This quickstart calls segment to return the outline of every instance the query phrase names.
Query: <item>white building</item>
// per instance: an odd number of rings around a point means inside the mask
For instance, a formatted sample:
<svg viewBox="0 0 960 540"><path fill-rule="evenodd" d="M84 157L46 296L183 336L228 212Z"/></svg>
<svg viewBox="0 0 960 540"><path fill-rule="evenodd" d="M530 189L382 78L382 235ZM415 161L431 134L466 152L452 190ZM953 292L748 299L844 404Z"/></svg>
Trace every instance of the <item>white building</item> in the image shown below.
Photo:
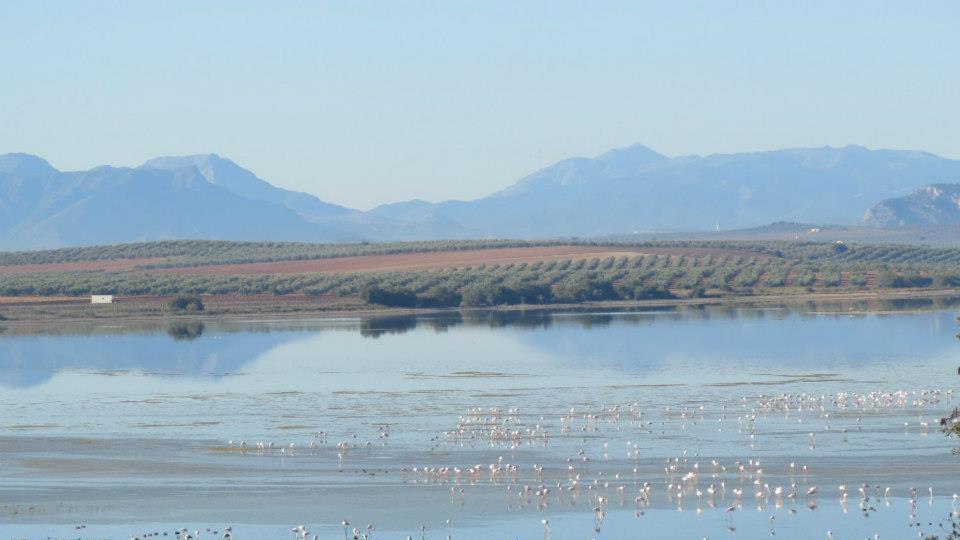
<svg viewBox="0 0 960 540"><path fill-rule="evenodd" d="M91 295L91 304L110 304L114 303L114 295Z"/></svg>

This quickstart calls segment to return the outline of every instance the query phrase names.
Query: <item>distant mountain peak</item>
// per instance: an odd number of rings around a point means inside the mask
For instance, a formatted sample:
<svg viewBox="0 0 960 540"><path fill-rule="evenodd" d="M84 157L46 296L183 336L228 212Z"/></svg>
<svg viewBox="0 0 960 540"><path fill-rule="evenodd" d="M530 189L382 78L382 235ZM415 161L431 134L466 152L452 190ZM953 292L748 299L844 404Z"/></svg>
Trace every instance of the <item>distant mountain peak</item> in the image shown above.
<svg viewBox="0 0 960 540"><path fill-rule="evenodd" d="M25 153L9 153L0 155L0 172L10 173L27 176L43 176L58 172L57 170L44 159L34 155Z"/></svg>
<svg viewBox="0 0 960 540"><path fill-rule="evenodd" d="M545 186L562 187L587 184L599 177L628 175L651 166L668 162L670 158L656 152L641 144L635 144L630 146L608 151L593 158L577 157L566 159L526 176L513 185L490 196L492 198L499 198L526 193Z"/></svg>
<svg viewBox="0 0 960 540"><path fill-rule="evenodd" d="M355 213L354 210L322 201L313 195L288 190L274 186L231 160L215 153L181 156L166 156L154 158L144 163L141 168L172 170L191 167L196 167L208 182L221 186L234 193L248 198L262 200L286 206L292 209L308 220L315 221Z"/></svg>
<svg viewBox="0 0 960 540"><path fill-rule="evenodd" d="M386 203L378 206L374 209L387 209L396 206L419 207L429 207L435 204L424 199L418 198L409 200L392 203Z"/></svg>
<svg viewBox="0 0 960 540"><path fill-rule="evenodd" d="M144 163L141 167L158 169L171 170L193 166L197 168L210 183L218 184L218 170L231 169L237 172L243 171L254 177L253 173L248 172L231 160L222 157L214 152L207 154L196 154L184 156L162 156L151 159Z"/></svg>
<svg viewBox="0 0 960 540"><path fill-rule="evenodd" d="M611 162L622 164L639 164L650 163L669 160L669 158L641 144L637 143L627 147L610 150L594 158L597 161L610 163Z"/></svg>

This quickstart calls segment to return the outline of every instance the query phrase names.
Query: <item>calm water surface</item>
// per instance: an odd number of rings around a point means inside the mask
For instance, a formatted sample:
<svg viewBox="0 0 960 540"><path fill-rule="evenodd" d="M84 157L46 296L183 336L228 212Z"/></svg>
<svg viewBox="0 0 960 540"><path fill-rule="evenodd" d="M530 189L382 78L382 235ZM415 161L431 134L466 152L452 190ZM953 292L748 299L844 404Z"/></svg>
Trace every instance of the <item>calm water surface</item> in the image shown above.
<svg viewBox="0 0 960 540"><path fill-rule="evenodd" d="M937 529L954 509L952 494L960 491L960 458L935 424L957 404L958 328L953 307L920 305L878 313L849 312L849 306L722 308L606 313L499 313L363 319L221 322L182 321L144 326L6 329L0 339L0 538L124 538L185 528L215 539L229 523L236 538L291 538L291 527L303 523L320 538L342 538L344 518L374 538L697 538L726 536L800 538L906 538Z"/></svg>

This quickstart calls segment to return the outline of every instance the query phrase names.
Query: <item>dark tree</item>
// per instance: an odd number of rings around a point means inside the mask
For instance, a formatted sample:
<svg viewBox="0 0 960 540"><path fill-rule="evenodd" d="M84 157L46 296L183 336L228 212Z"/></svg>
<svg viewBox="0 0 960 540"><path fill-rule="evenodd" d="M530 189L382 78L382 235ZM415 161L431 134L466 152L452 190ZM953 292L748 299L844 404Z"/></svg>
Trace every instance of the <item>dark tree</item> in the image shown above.
<svg viewBox="0 0 960 540"><path fill-rule="evenodd" d="M369 286L361 290L361 297L366 303L375 304L391 307L417 307L417 296L414 291L407 289L394 289L377 286Z"/></svg>
<svg viewBox="0 0 960 540"><path fill-rule="evenodd" d="M204 305L201 298L198 296L186 296L182 295L174 298L168 303L169 308L175 311L184 312L200 312L204 311Z"/></svg>

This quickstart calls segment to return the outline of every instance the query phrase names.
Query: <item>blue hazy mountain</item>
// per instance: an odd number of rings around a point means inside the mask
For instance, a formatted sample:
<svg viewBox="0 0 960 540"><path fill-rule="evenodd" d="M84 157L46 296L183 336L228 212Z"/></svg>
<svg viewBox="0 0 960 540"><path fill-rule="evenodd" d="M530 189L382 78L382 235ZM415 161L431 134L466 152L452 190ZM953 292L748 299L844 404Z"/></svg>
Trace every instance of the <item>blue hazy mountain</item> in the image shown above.
<svg viewBox="0 0 960 540"><path fill-rule="evenodd" d="M419 238L466 237L469 233L449 220L400 220L365 213L323 201L313 196L276 187L230 160L214 154L155 158L136 168L97 167L88 171L64 172L57 170L41 158L27 154L0 154L0 249L31 249L169 239L271 240L321 242L344 242L368 240L399 240Z"/></svg>
<svg viewBox="0 0 960 540"><path fill-rule="evenodd" d="M284 205L244 197L209 181L196 166L172 170L143 167L134 169L102 166L88 171L74 172L59 172L40 158L23 154L0 156L0 249L24 249L186 238L333 241L350 238L351 234L332 225L312 223Z"/></svg>
<svg viewBox="0 0 960 540"><path fill-rule="evenodd" d="M568 159L531 174L505 190L475 201L449 201L431 205L418 201L387 205L372 210L370 214L397 217L413 217L423 222L454 222L477 236L549 237L558 236L589 236L643 231L700 231L714 228L718 222L725 229L747 228L779 221L839 224L859 223L864 212L878 201L907 193L932 181L960 181L960 162L917 151L871 150L861 147L794 149L725 155L665 157L639 144L591 158Z"/></svg>
<svg viewBox="0 0 960 540"><path fill-rule="evenodd" d="M920 151L872 150L857 146L795 149L721 155L667 157L639 144L593 157L567 159L524 177L510 187L477 200L433 203L421 200L386 204L366 213L327 202L310 195L279 188L233 162L214 154L152 159L138 168L98 167L88 171L61 172L39 157L23 154L0 155L0 249L25 249L182 238L304 241L323 242L502 237L535 238L611 235L639 232L704 231L719 225L726 230L754 227L780 221L843 225L860 223L865 212L879 202L904 196L927 184L960 182L960 162ZM891 226L904 220L875 218L870 223Z"/></svg>

